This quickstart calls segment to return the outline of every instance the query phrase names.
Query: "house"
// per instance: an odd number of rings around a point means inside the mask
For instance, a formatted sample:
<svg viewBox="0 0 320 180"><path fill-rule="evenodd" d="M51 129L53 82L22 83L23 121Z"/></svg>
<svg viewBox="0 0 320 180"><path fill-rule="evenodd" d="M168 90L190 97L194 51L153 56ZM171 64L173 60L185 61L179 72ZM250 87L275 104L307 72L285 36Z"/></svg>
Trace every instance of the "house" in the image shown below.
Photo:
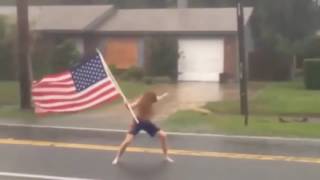
<svg viewBox="0 0 320 180"><path fill-rule="evenodd" d="M107 62L115 65L119 68L125 69L134 66L144 67L146 60L145 56L146 46L145 39L151 36L171 36L178 39L178 47L180 56L178 62L178 79L182 81L211 81L216 82L220 81L221 73L233 79L237 79L237 66L238 52L236 8L190 8L168 9L116 9L114 6L104 5L102 6L44 6L30 7L30 12L31 16L30 21L33 32L41 33L49 38L55 39L59 37L74 39L80 52L84 54L89 54L94 51L98 47L102 52ZM252 42L248 25L253 8L245 8L244 12L245 16L247 52L252 46ZM0 15L2 11L0 6Z"/></svg>

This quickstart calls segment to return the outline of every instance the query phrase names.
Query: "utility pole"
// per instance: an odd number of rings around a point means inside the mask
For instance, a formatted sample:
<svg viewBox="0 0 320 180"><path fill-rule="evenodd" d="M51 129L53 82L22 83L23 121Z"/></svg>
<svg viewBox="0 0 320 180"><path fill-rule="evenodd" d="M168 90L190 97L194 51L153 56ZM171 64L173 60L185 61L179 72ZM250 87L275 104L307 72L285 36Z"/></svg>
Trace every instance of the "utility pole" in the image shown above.
<svg viewBox="0 0 320 180"><path fill-rule="evenodd" d="M18 36L18 47L17 51L19 66L19 70L20 92L20 105L21 109L29 109L32 107L31 104L31 79L32 81L31 75L32 77L31 70L31 66L29 54L29 50L30 34L29 30L28 9L28 0L16 0L17 10L17 14Z"/></svg>
<svg viewBox="0 0 320 180"><path fill-rule="evenodd" d="M239 51L239 59L240 79L240 98L241 114L244 115L245 121L244 123L246 127L248 124L248 105L247 86L247 67L245 51L244 36L244 17L243 6L241 2L241 0L236 0L237 8L237 17L238 31Z"/></svg>

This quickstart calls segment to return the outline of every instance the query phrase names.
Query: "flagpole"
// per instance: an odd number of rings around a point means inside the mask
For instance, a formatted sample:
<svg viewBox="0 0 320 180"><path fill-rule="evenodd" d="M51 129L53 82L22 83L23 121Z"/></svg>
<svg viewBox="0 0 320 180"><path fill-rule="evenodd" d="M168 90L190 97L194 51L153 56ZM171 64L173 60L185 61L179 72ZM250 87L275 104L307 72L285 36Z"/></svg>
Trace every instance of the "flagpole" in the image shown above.
<svg viewBox="0 0 320 180"><path fill-rule="evenodd" d="M123 100L127 105L130 112L137 124L138 122L139 124L139 121L132 108L129 102L124 94L121 89L117 82L108 66L105 61L100 51L98 50L100 49L96 49L97 52L100 57L101 60L105 70L111 79L111 80L120 94Z"/></svg>

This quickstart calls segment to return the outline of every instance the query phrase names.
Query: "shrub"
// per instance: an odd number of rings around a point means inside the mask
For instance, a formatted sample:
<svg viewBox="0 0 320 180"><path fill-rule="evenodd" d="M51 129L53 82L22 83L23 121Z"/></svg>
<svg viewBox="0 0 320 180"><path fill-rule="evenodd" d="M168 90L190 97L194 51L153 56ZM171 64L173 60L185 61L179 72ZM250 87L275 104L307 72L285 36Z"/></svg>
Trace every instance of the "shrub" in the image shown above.
<svg viewBox="0 0 320 180"><path fill-rule="evenodd" d="M51 58L52 70L55 72L59 72L64 71L68 69L72 66L76 65L80 59L80 54L78 51L74 42L70 40L65 40L57 44L55 48Z"/></svg>
<svg viewBox="0 0 320 180"><path fill-rule="evenodd" d="M56 73L64 71L75 65L79 62L80 58L80 54L77 49L75 44L70 40L64 40L56 43L51 40L44 37L35 37L34 43L33 43L31 55L33 70L34 78L39 79L48 74L52 73Z"/></svg>
<svg viewBox="0 0 320 180"><path fill-rule="evenodd" d="M305 85L307 89L320 89L320 58L318 59L306 59L304 62L304 79Z"/></svg>
<svg viewBox="0 0 320 180"><path fill-rule="evenodd" d="M49 38L40 36L37 34L32 34L32 39L30 40L32 43L30 47L30 57L32 64L32 69L34 78L38 79L49 73L54 73L63 71L69 68L77 62L80 58L80 54L77 50L76 45L70 40L63 40L56 43L54 39ZM16 45L16 26L11 24L4 16L0 16L0 68L1 66L0 75L0 80L12 80L16 79L18 71L18 65L15 61Z"/></svg>
<svg viewBox="0 0 320 180"><path fill-rule="evenodd" d="M152 38L147 40L147 44L149 55L147 58L147 70L148 74L152 76L167 76L176 79L177 75L177 63L179 56L177 39L170 37L155 37L157 38Z"/></svg>
<svg viewBox="0 0 320 180"><path fill-rule="evenodd" d="M320 50L319 52L320 46L320 37L315 37L317 38L314 38L307 43L306 44L304 48L304 51L303 56L306 58L315 58L320 57Z"/></svg>
<svg viewBox="0 0 320 180"><path fill-rule="evenodd" d="M144 78L144 73L142 69L137 67L132 67L122 73L120 74L120 78L121 78L125 80L142 80L143 76Z"/></svg>
<svg viewBox="0 0 320 180"><path fill-rule="evenodd" d="M249 76L250 80L259 81L286 81L291 79L292 77L293 65L292 56L270 49L256 49L255 51L250 53L249 56Z"/></svg>
<svg viewBox="0 0 320 180"><path fill-rule="evenodd" d="M122 72L123 74L125 70L120 69L115 66L117 65L112 64L108 66L110 67L109 68L112 73L115 77L121 76Z"/></svg>
<svg viewBox="0 0 320 180"><path fill-rule="evenodd" d="M147 84L153 84L153 78L149 76L147 76L143 78L144 83Z"/></svg>

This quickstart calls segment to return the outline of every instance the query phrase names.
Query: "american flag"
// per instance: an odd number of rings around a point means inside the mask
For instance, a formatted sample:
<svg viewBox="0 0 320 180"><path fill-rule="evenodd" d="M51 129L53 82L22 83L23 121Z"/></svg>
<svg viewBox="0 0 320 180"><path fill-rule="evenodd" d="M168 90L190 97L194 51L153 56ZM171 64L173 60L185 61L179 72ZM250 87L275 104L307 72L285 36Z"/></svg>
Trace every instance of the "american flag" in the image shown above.
<svg viewBox="0 0 320 180"><path fill-rule="evenodd" d="M35 112L38 114L81 111L85 109L90 108L105 102L109 102L119 97L119 93L117 90L115 85L106 71L102 62L103 60L98 54L92 58L66 72L48 75L39 81L34 83L32 87L32 96L35 108Z"/></svg>

